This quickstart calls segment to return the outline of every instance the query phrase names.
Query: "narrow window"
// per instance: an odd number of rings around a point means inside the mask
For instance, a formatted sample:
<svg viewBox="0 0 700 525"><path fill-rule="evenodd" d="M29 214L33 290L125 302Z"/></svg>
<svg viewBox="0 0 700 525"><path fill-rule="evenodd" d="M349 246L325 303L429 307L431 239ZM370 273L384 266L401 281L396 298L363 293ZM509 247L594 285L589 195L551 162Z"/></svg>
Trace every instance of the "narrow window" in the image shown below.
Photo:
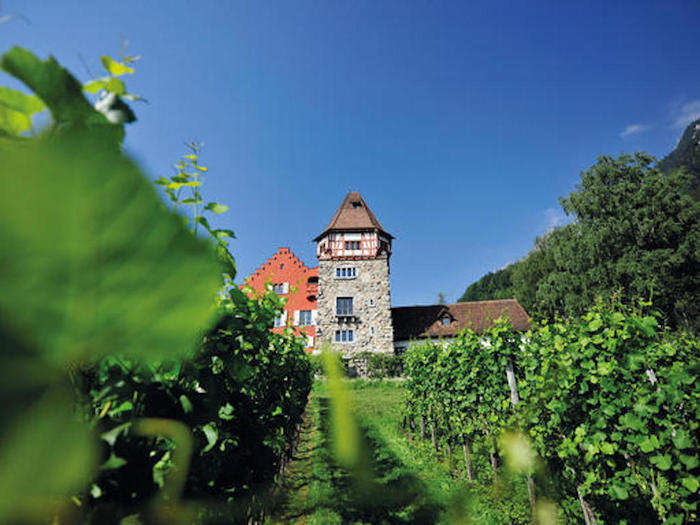
<svg viewBox="0 0 700 525"><path fill-rule="evenodd" d="M353 330L348 330L348 342L352 342L354 338L354 334Z"/></svg>
<svg viewBox="0 0 700 525"><path fill-rule="evenodd" d="M348 331L344 330L342 332L342 341L345 342L346 342L347 338L347 332Z"/></svg>
<svg viewBox="0 0 700 525"><path fill-rule="evenodd" d="M341 270L342 269L338 268L336 270L336 277L340 277L341 275Z"/></svg>
<svg viewBox="0 0 700 525"><path fill-rule="evenodd" d="M375 330L373 326L372 326L370 330L371 332L372 337L375 333Z"/></svg>
<svg viewBox="0 0 700 525"><path fill-rule="evenodd" d="M311 324L311 310L302 310L300 311L299 320L299 325L302 326L307 326Z"/></svg>
<svg viewBox="0 0 700 525"><path fill-rule="evenodd" d="M338 297L337 300L337 315L345 315L350 316L353 312L353 297Z"/></svg>
<svg viewBox="0 0 700 525"><path fill-rule="evenodd" d="M346 273L346 268L343 268L342 271L342 277L346 277L347 276Z"/></svg>
<svg viewBox="0 0 700 525"><path fill-rule="evenodd" d="M340 342L341 337L340 334L340 330L336 330L335 333L335 340L336 342Z"/></svg>

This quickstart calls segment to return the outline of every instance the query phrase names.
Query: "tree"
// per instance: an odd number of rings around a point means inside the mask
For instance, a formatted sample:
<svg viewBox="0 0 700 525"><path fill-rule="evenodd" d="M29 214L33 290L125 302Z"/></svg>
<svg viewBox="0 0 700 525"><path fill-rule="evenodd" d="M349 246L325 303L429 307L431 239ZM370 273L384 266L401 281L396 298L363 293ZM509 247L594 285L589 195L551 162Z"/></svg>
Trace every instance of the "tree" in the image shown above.
<svg viewBox="0 0 700 525"><path fill-rule="evenodd" d="M675 324L697 323L698 313L696 298L698 293L698 249L700 207L689 194L691 179L685 172L678 170L666 175L653 166L655 158L638 153L633 156L624 155L617 158L601 157L595 165L583 174L579 188L561 201L566 213L575 216L581 255L571 263L578 266L582 292L598 294L618 290L623 298L654 295L654 301Z"/></svg>
<svg viewBox="0 0 700 525"><path fill-rule="evenodd" d="M581 314L597 297L615 295L625 303L637 297L653 297L654 303L664 312L672 326L698 327L699 312L696 300L700 281L698 274L698 250L700 206L689 193L691 178L681 169L665 175L654 166L655 158L641 153L616 157L603 156L582 175L578 188L561 201L566 213L574 217L574 222L537 239L534 250L513 271L514 294L531 313L551 318L557 313L569 316Z"/></svg>
<svg viewBox="0 0 700 525"><path fill-rule="evenodd" d="M499 270L488 273L467 288L459 301L472 301L510 298L514 297L514 291L512 279L512 275L519 263L513 263Z"/></svg>

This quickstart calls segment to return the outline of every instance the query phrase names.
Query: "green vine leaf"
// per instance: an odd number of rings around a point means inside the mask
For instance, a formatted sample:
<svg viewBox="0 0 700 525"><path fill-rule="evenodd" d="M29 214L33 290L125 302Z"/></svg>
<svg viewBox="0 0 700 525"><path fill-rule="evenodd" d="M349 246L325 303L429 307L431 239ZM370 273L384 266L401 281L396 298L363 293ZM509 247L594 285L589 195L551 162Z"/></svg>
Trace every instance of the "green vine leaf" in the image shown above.
<svg viewBox="0 0 700 525"><path fill-rule="evenodd" d="M121 96L126 95L126 87L123 81L117 78L111 77L104 77L87 82L83 86L83 91L94 94L102 90Z"/></svg>
<svg viewBox="0 0 700 525"><path fill-rule="evenodd" d="M211 450L215 445L218 439L218 433L213 423L210 423L201 427L201 428L207 440L207 445L202 449L202 453L205 453Z"/></svg>
<svg viewBox="0 0 700 525"><path fill-rule="evenodd" d="M227 206L219 203L213 202L209 202L205 207L205 209L211 211L216 214L220 214L225 212L230 208Z"/></svg>
<svg viewBox="0 0 700 525"><path fill-rule="evenodd" d="M218 266L211 245L193 236L183 225L179 216L165 210L149 181L139 174L137 166L113 150L103 148L91 138L37 144L7 153L0 168L6 191L0 192L0 243L4 248L0 254L0 289L0 311L17 336L55 365L107 354L131 355L150 359L180 355L189 350L214 311L212 302L219 284ZM37 320L41 320L42 330L34 330Z"/></svg>
<svg viewBox="0 0 700 525"><path fill-rule="evenodd" d="M117 77L126 74L134 74L134 69L121 62L117 62L110 57L106 55L101 57L101 61L104 68L112 75Z"/></svg>
<svg viewBox="0 0 700 525"><path fill-rule="evenodd" d="M662 455L658 455L650 457L650 462L658 467L659 469L664 471L670 469L672 462L671 456L668 454L664 454Z"/></svg>

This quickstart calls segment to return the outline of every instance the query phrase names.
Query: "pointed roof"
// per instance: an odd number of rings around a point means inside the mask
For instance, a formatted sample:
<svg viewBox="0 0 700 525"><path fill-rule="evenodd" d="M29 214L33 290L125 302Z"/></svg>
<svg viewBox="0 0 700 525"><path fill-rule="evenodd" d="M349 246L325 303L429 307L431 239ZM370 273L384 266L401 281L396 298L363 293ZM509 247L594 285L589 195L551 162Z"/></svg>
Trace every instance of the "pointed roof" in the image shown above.
<svg viewBox="0 0 700 525"><path fill-rule="evenodd" d="M332 231L356 231L375 230L380 232L391 239L393 236L386 232L377 219L360 194L355 191L349 191L345 198L322 233L313 240L317 241L326 234Z"/></svg>

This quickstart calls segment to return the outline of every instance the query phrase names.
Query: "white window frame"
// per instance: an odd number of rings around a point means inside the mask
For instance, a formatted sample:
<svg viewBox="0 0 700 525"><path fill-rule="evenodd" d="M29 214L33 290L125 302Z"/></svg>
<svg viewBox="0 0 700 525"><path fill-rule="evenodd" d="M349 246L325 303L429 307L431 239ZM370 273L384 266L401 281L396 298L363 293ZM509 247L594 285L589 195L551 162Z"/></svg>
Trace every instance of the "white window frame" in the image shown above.
<svg viewBox="0 0 700 525"><path fill-rule="evenodd" d="M357 278L357 267L353 266L339 266L341 267L336 267L336 271L335 276L336 279L353 279Z"/></svg>
<svg viewBox="0 0 700 525"><path fill-rule="evenodd" d="M295 312L296 318L296 324L299 326L311 326L313 322L313 310L300 310ZM303 321L302 317L305 312L308 312L308 318L306 322L301 322Z"/></svg>
<svg viewBox="0 0 700 525"><path fill-rule="evenodd" d="M273 284L273 292L278 295L284 295L289 293L289 283L287 282L282 282L284 283Z"/></svg>
<svg viewBox="0 0 700 525"><path fill-rule="evenodd" d="M354 343L355 341L354 333L354 329L339 329L335 331L334 342L343 344Z"/></svg>

